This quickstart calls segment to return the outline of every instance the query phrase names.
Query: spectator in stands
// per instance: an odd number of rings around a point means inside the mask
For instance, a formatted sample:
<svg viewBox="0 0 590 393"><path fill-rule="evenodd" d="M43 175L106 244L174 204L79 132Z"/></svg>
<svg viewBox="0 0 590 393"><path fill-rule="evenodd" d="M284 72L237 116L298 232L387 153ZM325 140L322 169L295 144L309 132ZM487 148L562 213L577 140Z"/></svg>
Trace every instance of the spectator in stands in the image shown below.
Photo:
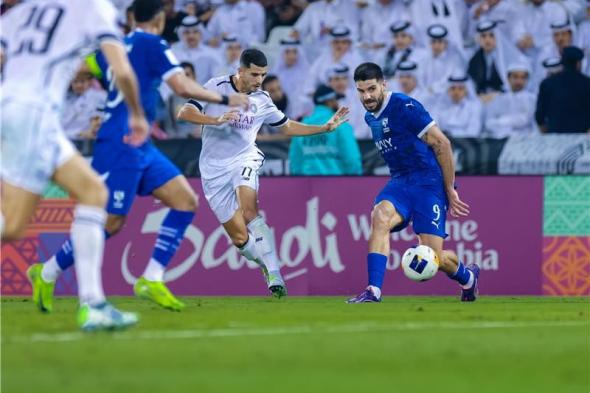
<svg viewBox="0 0 590 393"><path fill-rule="evenodd" d="M162 0L166 17L165 26L163 33L161 35L170 45L178 41L178 37L176 33L177 28L181 23L183 19L187 14L183 11L175 9L175 0Z"/></svg>
<svg viewBox="0 0 590 393"><path fill-rule="evenodd" d="M222 39L228 36L233 36L240 37L240 39L245 45L250 46L264 41L265 37L265 17L264 10L260 4L256 1L234 0L225 0L224 4L220 6L216 9L207 26L209 38L208 43L210 46L217 47L222 43Z"/></svg>
<svg viewBox="0 0 590 393"><path fill-rule="evenodd" d="M277 75L280 80L281 85L288 94L292 96L300 94L303 89L303 82L307 79L310 66L299 40L290 39L280 40L280 54L275 65L272 70L273 74Z"/></svg>
<svg viewBox="0 0 590 393"><path fill-rule="evenodd" d="M236 72L239 67L239 61L240 57L243 47L240 41L237 37L233 36L227 36L222 39L222 44L221 48L223 57L218 68L214 71L214 76L220 76L226 74L232 74Z"/></svg>
<svg viewBox="0 0 590 393"><path fill-rule="evenodd" d="M533 74L532 79L529 84L529 90L537 94L541 82L546 78L562 70L561 57L553 57L553 56L543 60L541 63L541 67L534 70Z"/></svg>
<svg viewBox="0 0 590 393"><path fill-rule="evenodd" d="M464 33L467 28L467 20L466 16L467 12L467 7L464 1L448 0L411 0L412 17L411 20L417 30L415 39L419 45L424 45L427 39L426 29L433 24L441 24L447 28L449 41L458 47L463 49L464 37Z"/></svg>
<svg viewBox="0 0 590 393"><path fill-rule="evenodd" d="M421 58L425 57L426 54L424 50L417 48L414 44L415 33L411 22L402 20L400 20L393 23L390 27L390 33L392 37L392 43L387 50L383 59L381 62L385 79L394 79L399 64L404 61L411 60L417 61Z"/></svg>
<svg viewBox="0 0 590 393"><path fill-rule="evenodd" d="M264 5L265 7L267 18L267 33L277 26L293 26L301 15L306 4L306 2L302 1L278 0L271 0L269 4Z"/></svg>
<svg viewBox="0 0 590 393"><path fill-rule="evenodd" d="M293 37L302 41L305 45L309 44L321 51L324 45L332 41L331 31L335 28L345 26L353 30L350 34L351 38L355 40L358 38L358 32L356 28L359 24L359 13L355 6L349 0L319 0L308 5L294 25Z"/></svg>
<svg viewBox="0 0 590 393"><path fill-rule="evenodd" d="M68 109L63 112L61 123L63 128L67 136L71 139L93 139L101 124L102 114L106 99L106 92L92 87L93 78L87 71L81 70L74 78L71 83L69 92L64 107Z"/></svg>
<svg viewBox="0 0 590 393"><path fill-rule="evenodd" d="M389 29L392 24L398 20L411 20L409 3L402 0L378 0L369 5L362 15L361 43L365 52L366 58L382 58L390 41L389 38L391 33ZM374 22L379 21L379 23Z"/></svg>
<svg viewBox="0 0 590 393"><path fill-rule="evenodd" d="M420 84L418 75L419 71L418 67L418 63L408 60L399 64L396 79L397 84L401 92L417 100L427 108L430 106L431 96L426 89L422 88Z"/></svg>
<svg viewBox="0 0 590 393"><path fill-rule="evenodd" d="M514 62L518 62L527 63L528 61L497 29L497 23L492 21L482 21L477 26L479 48L469 62L468 69L468 73L476 84L476 90L482 100L486 102L492 99L494 95L507 89L508 83L506 79L507 72L507 65Z"/></svg>
<svg viewBox="0 0 590 393"><path fill-rule="evenodd" d="M312 106L306 104L301 100L301 96L291 94L284 91L282 87L282 81L275 75L269 73L264 80L261 86L263 90L268 92L273 102L277 107L280 110L291 119L299 121L313 110Z"/></svg>
<svg viewBox="0 0 590 393"><path fill-rule="evenodd" d="M341 97L338 101L339 106L345 107L349 108L348 122L352 127L356 139L370 139L372 136L370 129L364 120L365 110L359 100L351 78L349 68L344 64L339 64L328 70L328 85Z"/></svg>
<svg viewBox="0 0 590 393"><path fill-rule="evenodd" d="M526 89L530 73L529 67L525 64L511 64L508 68L508 79L510 86L510 91L498 95L485 107L484 124L486 136L496 138L504 138L513 135L529 134L534 132L538 132L534 119L536 95Z"/></svg>
<svg viewBox="0 0 590 393"><path fill-rule="evenodd" d="M191 137L200 138L202 127L189 122L177 119L177 115L182 106L186 103L186 98L171 93L167 103L168 115L164 122L164 127L169 137L176 138L184 138ZM183 69L186 76L193 80L198 80L193 64L189 62L182 62L180 65Z"/></svg>
<svg viewBox="0 0 590 393"><path fill-rule="evenodd" d="M344 64L350 69L350 77L352 80L352 71L364 60L352 45L352 41L351 30L346 27L336 27L330 31L331 41L330 50L325 52L315 60L310 69L305 82L304 93L311 96L320 84L326 84L328 71L335 66L340 64Z"/></svg>
<svg viewBox="0 0 590 393"><path fill-rule="evenodd" d="M456 47L453 43L448 40L448 32L447 28L439 24L430 26L426 31L430 39L430 49L420 61L420 66L422 69L423 86L432 94L440 94L445 92L448 79L454 72L465 69L465 61L461 49Z"/></svg>
<svg viewBox="0 0 590 393"><path fill-rule="evenodd" d="M204 27L197 17L193 16L188 16L183 19L181 24L178 29L178 35L181 41L172 45L172 51L180 62L190 62L194 68L198 68L198 82L202 85L214 76L214 72L220 66L220 59L217 52L202 43L202 36Z"/></svg>
<svg viewBox="0 0 590 393"><path fill-rule="evenodd" d="M552 35L550 26L553 21L560 21L567 20L567 13L563 7L556 2L541 0L529 0L523 5L515 22L513 29L512 41L517 43L518 48L525 53L530 60L535 62L540 53L543 48L551 45Z"/></svg>
<svg viewBox="0 0 590 393"><path fill-rule="evenodd" d="M511 37L514 24L519 16L520 5L510 0L480 0L469 9L468 34L469 37L473 37L476 32L476 27L479 22L486 20L492 21L498 23L498 29L506 37Z"/></svg>
<svg viewBox="0 0 590 393"><path fill-rule="evenodd" d="M453 137L479 137L482 130L482 106L475 93L474 87L467 75L461 74L455 74L448 78L448 85L447 94L436 100L433 105L432 110L433 117L444 132Z"/></svg>
<svg viewBox="0 0 590 393"><path fill-rule="evenodd" d="M538 96L535 117L538 125L542 132L559 133L579 133L590 132L590 78L581 73L581 65L584 54L582 50L576 47L568 47L563 50L561 62L563 66L563 70L547 78L541 83Z"/></svg>
<svg viewBox="0 0 590 393"><path fill-rule="evenodd" d="M295 175L362 175L362 164L360 151L354 136L352 128L349 124L344 123L332 132L310 136L292 138L289 152L290 174ZM321 85L316 90L313 97L316 105L312 114L308 117L304 118L303 123L308 124L323 124L332 117L338 108L338 101L339 96L334 90L327 86Z"/></svg>

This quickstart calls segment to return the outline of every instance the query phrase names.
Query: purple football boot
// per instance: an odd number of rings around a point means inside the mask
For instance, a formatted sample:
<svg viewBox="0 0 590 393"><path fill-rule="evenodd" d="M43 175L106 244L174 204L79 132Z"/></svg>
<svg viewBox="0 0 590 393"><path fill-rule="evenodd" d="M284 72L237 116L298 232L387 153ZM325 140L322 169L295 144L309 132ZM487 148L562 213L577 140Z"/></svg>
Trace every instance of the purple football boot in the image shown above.
<svg viewBox="0 0 590 393"><path fill-rule="evenodd" d="M377 298L373 293L371 289L367 287L362 293L355 297L351 298L346 302L350 304L357 303L372 303L372 302L376 303L381 302L381 298Z"/></svg>
<svg viewBox="0 0 590 393"><path fill-rule="evenodd" d="M473 273L474 277L474 281L472 286L468 289L462 289L461 296L461 301L466 302L472 302L476 300L478 293L478 280L480 269L478 265L472 264L466 268Z"/></svg>

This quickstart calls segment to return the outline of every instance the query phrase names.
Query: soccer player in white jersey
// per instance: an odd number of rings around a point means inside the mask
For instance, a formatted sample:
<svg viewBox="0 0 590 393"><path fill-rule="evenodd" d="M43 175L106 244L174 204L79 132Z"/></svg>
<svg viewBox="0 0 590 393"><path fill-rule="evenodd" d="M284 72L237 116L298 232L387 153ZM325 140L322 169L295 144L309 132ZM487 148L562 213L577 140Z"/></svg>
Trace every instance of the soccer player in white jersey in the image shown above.
<svg viewBox="0 0 590 393"><path fill-rule="evenodd" d="M182 108L179 114L179 119L203 125L203 144L199 161L203 190L209 205L239 251L246 258L259 264L265 274L268 288L275 297L286 296L286 287L279 270L279 262L271 230L259 214L257 200L258 184L258 171L263 164L264 154L256 147L255 140L260 127L265 124L277 127L284 133L291 136L306 136L332 131L347 119L348 108L340 108L328 122L322 125L307 125L288 119L273 103L268 93L260 89L263 80L267 73L267 60L265 54L256 49L248 49L241 53L239 71L234 75L226 75L209 80L204 87L226 95L234 92L247 93L250 99L249 109L232 109L225 105L213 104L190 100Z"/></svg>
<svg viewBox="0 0 590 393"><path fill-rule="evenodd" d="M32 0L15 7L2 17L2 49L6 56L2 89L1 118L2 240L20 239L50 178L65 189L77 202L70 232L77 261L76 266L80 303L78 322L83 330L109 329L130 326L139 320L135 314L121 312L105 301L101 280L101 267L104 242L105 206L107 199L107 191L101 180L66 138L60 125L60 116L68 86L83 56L100 46L112 68L118 85L130 108L129 123L132 133L126 137L128 144L137 145L146 140L148 127L139 99L137 81L128 61L124 47L120 41L115 8L106 0Z"/></svg>

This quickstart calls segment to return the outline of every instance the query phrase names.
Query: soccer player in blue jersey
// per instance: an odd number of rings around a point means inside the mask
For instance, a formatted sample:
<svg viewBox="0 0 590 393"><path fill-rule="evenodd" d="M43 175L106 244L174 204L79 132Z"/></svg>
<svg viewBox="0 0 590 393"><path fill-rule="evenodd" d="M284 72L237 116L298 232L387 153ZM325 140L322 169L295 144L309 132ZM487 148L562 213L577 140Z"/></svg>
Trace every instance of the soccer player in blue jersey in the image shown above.
<svg viewBox="0 0 590 393"><path fill-rule="evenodd" d="M390 232L403 230L411 221L421 244L431 247L439 257L441 270L461 285L461 301L475 301L477 292L479 271L477 264L465 268L453 251L443 249L443 242L446 237L445 226L447 210L455 217L466 216L469 212L469 206L460 199L455 187L454 165L451 144L422 105L417 101L403 94L387 91L381 68L373 63L363 63L356 68L354 78L359 97L366 110L365 120L371 129L374 141L381 155L389 167L391 178L376 198L371 217L371 229L367 261L369 281L366 289L356 297L349 299L348 303L381 302L381 292L388 256L390 252Z"/></svg>
<svg viewBox="0 0 590 393"><path fill-rule="evenodd" d="M102 53L97 53L94 66L99 67L105 77L109 92L106 105L106 119L98 132L94 150L93 168L101 175L109 189L109 198L107 206L108 215L105 227L105 234L107 238L116 234L122 227L136 195L152 195L170 208L161 225L151 258L143 274L134 284L134 291L137 296L148 299L167 309L179 311L185 306L169 290L164 283L164 271L180 245L186 229L193 219L197 205L197 197L186 179L174 165L149 141L135 149L124 142L128 137L129 129L127 123L128 109L115 85L113 78ZM209 102L229 105L244 106L248 104L248 96L241 94L226 96L208 90L186 77L167 44L160 36L165 24L165 16L161 0L135 0L133 6L137 28L125 38L129 59L138 79L143 107L149 122L155 121L158 88L164 80L176 94ZM32 265L31 270L36 295L35 302L40 309L47 312L52 310L54 284L59 275L74 263L71 241L69 239L56 255L43 264Z"/></svg>

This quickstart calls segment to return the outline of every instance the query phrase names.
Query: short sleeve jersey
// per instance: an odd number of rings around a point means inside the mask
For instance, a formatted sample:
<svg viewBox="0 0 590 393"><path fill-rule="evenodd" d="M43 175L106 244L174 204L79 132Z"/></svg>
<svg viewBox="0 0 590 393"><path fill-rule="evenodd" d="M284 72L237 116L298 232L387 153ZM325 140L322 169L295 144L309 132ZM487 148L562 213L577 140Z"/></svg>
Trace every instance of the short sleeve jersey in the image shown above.
<svg viewBox="0 0 590 393"><path fill-rule="evenodd" d="M106 41L120 42L120 33L116 22L117 12L108 0L33 0L19 4L2 16L0 24L2 26L0 40L6 56L3 79L3 96L17 99L37 102L55 107L58 111L62 108L69 85L83 57L98 49L99 44Z"/></svg>
<svg viewBox="0 0 590 393"><path fill-rule="evenodd" d="M218 117L231 110L239 110L239 117L236 121L232 121L220 126L213 126L207 125L203 127L202 138L203 143L200 158L200 170L203 178L210 178L215 177L222 171L247 158L262 154L255 145L256 135L263 124L279 127L287 123L288 119L286 115L278 109L272 101L268 93L262 90L257 90L249 94L250 103L248 109L240 108L231 108L224 105L201 102L196 100L189 100L188 104L193 105L209 116ZM210 79L204 86L209 90L216 91L223 95L235 94L237 90L232 76L228 75Z"/></svg>
<svg viewBox="0 0 590 393"><path fill-rule="evenodd" d="M130 62L138 80L141 102L147 119L150 123L155 120L159 94L158 90L162 81L165 81L176 73L183 71L167 43L158 36L137 29L126 36L124 40ZM111 72L102 53L98 53L96 61L106 79L108 87L108 97L105 106L105 122L99 131L98 137L107 139L112 138L120 139L128 132L127 127L128 110L122 94L117 88Z"/></svg>
<svg viewBox="0 0 590 393"><path fill-rule="evenodd" d="M411 177L414 182L438 184L442 181L442 174L440 166L431 147L420 138L436 123L419 101L403 94L395 93L387 93L382 107L378 113L366 112L365 119L371 130L374 142L382 157L388 166L392 177Z"/></svg>

